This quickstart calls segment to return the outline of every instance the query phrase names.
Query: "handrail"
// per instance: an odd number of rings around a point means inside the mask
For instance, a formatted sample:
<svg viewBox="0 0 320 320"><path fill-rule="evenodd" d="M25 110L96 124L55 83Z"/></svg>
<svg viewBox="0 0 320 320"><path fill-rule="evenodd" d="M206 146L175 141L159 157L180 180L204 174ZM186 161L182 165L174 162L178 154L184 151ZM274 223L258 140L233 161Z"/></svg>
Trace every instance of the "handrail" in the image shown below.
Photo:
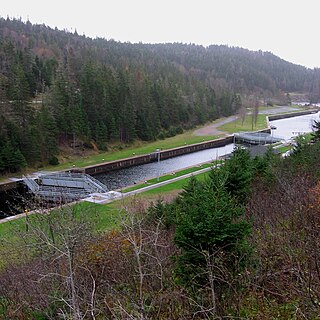
<svg viewBox="0 0 320 320"><path fill-rule="evenodd" d="M28 177L23 175L23 180L30 190L35 193L39 190L39 185L33 180Z"/></svg>
<svg viewBox="0 0 320 320"><path fill-rule="evenodd" d="M34 194L49 200L61 197L72 199L79 198L83 198L87 196L92 193L104 193L109 192L107 188L104 184L92 177L86 174L75 174L71 173L69 174L49 174L38 176L42 183L38 184L34 180L24 176L23 181Z"/></svg>

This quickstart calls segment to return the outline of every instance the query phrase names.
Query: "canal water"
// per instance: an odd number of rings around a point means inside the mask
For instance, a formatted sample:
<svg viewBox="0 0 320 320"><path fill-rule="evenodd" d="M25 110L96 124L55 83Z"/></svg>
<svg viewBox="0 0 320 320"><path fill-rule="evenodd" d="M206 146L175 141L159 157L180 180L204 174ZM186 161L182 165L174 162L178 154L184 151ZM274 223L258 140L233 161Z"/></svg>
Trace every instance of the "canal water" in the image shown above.
<svg viewBox="0 0 320 320"><path fill-rule="evenodd" d="M234 144L229 144L225 146L204 150L156 162L146 164L127 168L97 175L94 177L106 185L109 190L120 189L151 178L170 173L192 166L198 165L202 163L216 160L219 157L231 153L234 147Z"/></svg>
<svg viewBox="0 0 320 320"><path fill-rule="evenodd" d="M277 129L273 131L274 136L278 136L287 140L300 134L312 132L312 125L315 120L320 121L320 112L317 113L301 116L278 120L270 121L270 124L276 127Z"/></svg>

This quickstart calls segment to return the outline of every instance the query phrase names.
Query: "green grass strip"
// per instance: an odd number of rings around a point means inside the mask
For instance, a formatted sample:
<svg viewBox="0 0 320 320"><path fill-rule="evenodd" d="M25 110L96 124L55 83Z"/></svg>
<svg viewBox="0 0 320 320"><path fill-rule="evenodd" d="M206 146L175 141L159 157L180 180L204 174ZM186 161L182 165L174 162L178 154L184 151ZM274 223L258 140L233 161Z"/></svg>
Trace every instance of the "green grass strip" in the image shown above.
<svg viewBox="0 0 320 320"><path fill-rule="evenodd" d="M173 191L178 191L183 189L183 188L188 182L191 178L192 177L188 177L188 178L183 179L166 185L158 187L159 188L152 189L143 193L144 196L151 196L159 195ZM204 180L209 175L210 171L199 174L199 175L195 176L200 180Z"/></svg>
<svg viewBox="0 0 320 320"><path fill-rule="evenodd" d="M267 124L266 115L259 114L256 122L252 121L252 115L246 115L245 120L244 118L243 124L241 119L236 119L235 121L227 123L223 125L218 127L219 130L224 131L230 133L234 133L242 131L254 131L261 130L267 128Z"/></svg>
<svg viewBox="0 0 320 320"><path fill-rule="evenodd" d="M107 152L103 152L98 154L86 156L81 158L74 158L70 157L65 163L55 166L49 166L42 169L44 170L61 170L70 168L75 167L83 167L116 160L142 155L149 154L156 151L156 149L166 150L188 145L199 143L216 139L219 137L215 136L197 136L193 135L194 130L190 130L182 134L169 138L152 142L137 142L131 146L127 145L123 146L121 145L114 147L114 149Z"/></svg>
<svg viewBox="0 0 320 320"><path fill-rule="evenodd" d="M172 174L161 176L159 178L155 178L148 180L147 179L147 183L142 183L138 185L132 186L121 191L125 193L143 188L152 185L165 181L166 181L194 172L207 168L211 167L213 164L207 163L196 167L192 167L176 172Z"/></svg>

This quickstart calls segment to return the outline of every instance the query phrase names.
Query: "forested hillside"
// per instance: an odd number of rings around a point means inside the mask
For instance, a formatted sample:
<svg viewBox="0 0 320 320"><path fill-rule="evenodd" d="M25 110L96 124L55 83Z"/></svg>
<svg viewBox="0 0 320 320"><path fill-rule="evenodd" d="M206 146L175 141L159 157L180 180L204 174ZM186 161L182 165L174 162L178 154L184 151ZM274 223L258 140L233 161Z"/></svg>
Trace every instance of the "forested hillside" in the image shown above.
<svg viewBox="0 0 320 320"><path fill-rule="evenodd" d="M58 161L59 147L64 144L74 147L106 149L111 142L129 143L136 139L151 140L174 135L198 124L235 113L249 94L265 101L282 93L293 91L311 92L316 97L318 90L317 72L282 60L270 53L252 51L224 46L212 46L205 48L201 46L181 44L131 44L102 39L93 39L73 33L50 28L44 25L33 25L20 20L0 19L0 172L15 171L26 165L34 166Z"/></svg>

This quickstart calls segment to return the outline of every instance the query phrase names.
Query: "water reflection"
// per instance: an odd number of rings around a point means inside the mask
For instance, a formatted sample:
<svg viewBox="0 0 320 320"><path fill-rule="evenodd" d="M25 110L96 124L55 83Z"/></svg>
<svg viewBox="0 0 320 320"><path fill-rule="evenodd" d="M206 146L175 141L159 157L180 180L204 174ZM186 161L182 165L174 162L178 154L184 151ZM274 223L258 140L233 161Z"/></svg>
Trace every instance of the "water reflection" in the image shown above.
<svg viewBox="0 0 320 320"><path fill-rule="evenodd" d="M94 176L107 186L109 190L113 190L125 187L133 184L142 181L155 177L173 172L191 166L197 165L204 162L209 162L214 160L221 156L232 152L235 144L229 144L223 147L214 148L200 151L169 159L158 162L151 163L123 169Z"/></svg>

